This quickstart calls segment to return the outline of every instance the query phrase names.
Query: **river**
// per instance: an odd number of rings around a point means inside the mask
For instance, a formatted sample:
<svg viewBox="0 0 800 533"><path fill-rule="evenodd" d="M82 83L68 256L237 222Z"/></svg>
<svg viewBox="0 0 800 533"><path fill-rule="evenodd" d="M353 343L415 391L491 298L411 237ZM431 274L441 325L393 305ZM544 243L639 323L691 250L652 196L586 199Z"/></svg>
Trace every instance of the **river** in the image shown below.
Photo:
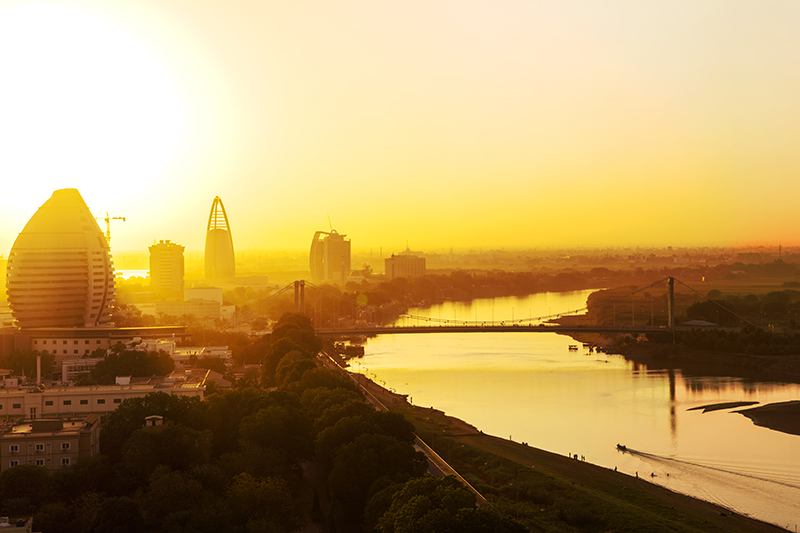
<svg viewBox="0 0 800 533"><path fill-rule="evenodd" d="M690 408L721 402L752 401L762 404L800 399L800 385L714 376L687 376L679 370L652 370L625 360L622 356L590 352L579 344L578 352L567 348L576 341L567 336L550 333L436 333L405 335L382 335L368 340L365 357L353 363L352 370L366 373L389 388L408 395L414 404L434 407L470 423L482 431L553 452L583 456L587 461L649 479L674 490L717 503L734 511L794 530L800 519L800 437L755 426L749 419L728 409L704 413ZM555 313L583 307L590 291L535 294L528 297L483 299L467 303L446 302L429 308L409 310L409 314L459 321L501 321ZM621 453L615 444L625 444L634 453Z"/></svg>

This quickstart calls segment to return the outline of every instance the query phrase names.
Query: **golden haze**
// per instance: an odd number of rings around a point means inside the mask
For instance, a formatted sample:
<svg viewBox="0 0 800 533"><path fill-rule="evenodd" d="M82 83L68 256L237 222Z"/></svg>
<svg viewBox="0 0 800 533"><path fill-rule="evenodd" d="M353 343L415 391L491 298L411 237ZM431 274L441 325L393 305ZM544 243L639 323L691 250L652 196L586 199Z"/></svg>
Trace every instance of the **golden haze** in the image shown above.
<svg viewBox="0 0 800 533"><path fill-rule="evenodd" d="M412 1L397 4L362 1L267 2L178 0L155 2L79 0L33 2L6 0L0 4L0 66L7 74L0 90L0 139L6 155L0 159L0 253L6 253L31 214L58 188L77 187L96 216L127 216L112 229L115 250L143 249L155 238L171 239L195 250L202 249L206 217L214 195L226 203L237 248L306 248L315 230L326 228L328 212L336 229L352 237L354 246L400 250L408 239L415 249L478 246L732 245L758 242L796 244L799 151L795 148L800 120L800 4L792 1L761 3L722 0L634 2Z"/></svg>

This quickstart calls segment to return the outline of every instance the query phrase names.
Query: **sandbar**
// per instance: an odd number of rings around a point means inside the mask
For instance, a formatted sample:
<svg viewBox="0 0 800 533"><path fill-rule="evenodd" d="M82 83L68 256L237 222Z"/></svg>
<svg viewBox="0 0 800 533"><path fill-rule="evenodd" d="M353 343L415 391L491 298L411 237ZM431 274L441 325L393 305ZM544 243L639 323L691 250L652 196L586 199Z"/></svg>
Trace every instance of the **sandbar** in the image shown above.
<svg viewBox="0 0 800 533"><path fill-rule="evenodd" d="M737 402L728 402L712 404L690 408L686 411L691 411L703 409L703 413L726 409L729 409L757 404L760 402L754 401L741 401Z"/></svg>
<svg viewBox="0 0 800 533"><path fill-rule="evenodd" d="M794 435L800 435L800 401L793 401L774 403L754 408L736 411L733 412L739 413L751 419L755 425Z"/></svg>

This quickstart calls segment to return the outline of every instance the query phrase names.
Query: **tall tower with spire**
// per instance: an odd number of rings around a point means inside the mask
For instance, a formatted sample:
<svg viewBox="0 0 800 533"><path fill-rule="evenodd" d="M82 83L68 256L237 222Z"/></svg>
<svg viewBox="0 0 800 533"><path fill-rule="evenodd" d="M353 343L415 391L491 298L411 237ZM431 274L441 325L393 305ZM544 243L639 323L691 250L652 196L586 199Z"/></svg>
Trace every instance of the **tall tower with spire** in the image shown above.
<svg viewBox="0 0 800 533"><path fill-rule="evenodd" d="M221 199L217 196L213 201L208 221L205 245L204 260L204 275L206 279L235 278L235 260L233 242L227 215Z"/></svg>

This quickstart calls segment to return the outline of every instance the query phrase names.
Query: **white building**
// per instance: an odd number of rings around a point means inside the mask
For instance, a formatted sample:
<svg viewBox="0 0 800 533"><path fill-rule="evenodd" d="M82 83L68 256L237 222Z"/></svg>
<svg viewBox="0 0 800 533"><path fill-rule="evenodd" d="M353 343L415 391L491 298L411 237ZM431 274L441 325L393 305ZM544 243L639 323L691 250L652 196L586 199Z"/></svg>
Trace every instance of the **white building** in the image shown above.
<svg viewBox="0 0 800 533"><path fill-rule="evenodd" d="M0 427L0 472L24 464L29 464L55 470L73 465L82 457L91 457L99 453L100 415L91 414L80 418L64 419L57 418L32 420L15 423L8 422Z"/></svg>
<svg viewBox="0 0 800 533"><path fill-rule="evenodd" d="M16 388L0 389L0 418L11 419L27 418L32 420L43 417L54 418L93 414L103 414L113 411L125 398L142 397L154 392L164 392L171 395L204 397L205 383L202 379L189 382L173 383L156 383L121 385L79 386L56 386L49 388Z"/></svg>

